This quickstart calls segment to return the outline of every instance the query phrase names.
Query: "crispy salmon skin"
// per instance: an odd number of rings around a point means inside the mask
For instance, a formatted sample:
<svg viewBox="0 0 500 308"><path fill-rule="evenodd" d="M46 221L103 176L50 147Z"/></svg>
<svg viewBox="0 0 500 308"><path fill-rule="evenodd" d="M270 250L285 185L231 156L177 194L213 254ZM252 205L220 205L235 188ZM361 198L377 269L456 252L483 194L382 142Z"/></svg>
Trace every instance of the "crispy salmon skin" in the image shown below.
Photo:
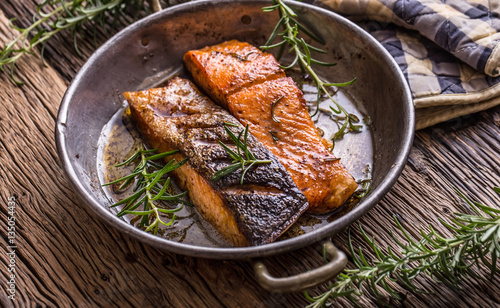
<svg viewBox="0 0 500 308"><path fill-rule="evenodd" d="M180 150L176 157L177 162L186 157L188 162L173 172L177 182L182 189L189 191L189 197L205 220L212 224L221 234L236 246L259 245L272 242L297 220L308 207L307 199L296 186L283 166L270 151L252 136L248 136L247 146L257 159L270 160L272 163L256 165L245 174L243 185L240 185L241 169L215 181L211 179L216 172L232 163L232 159L218 142L222 142L236 150L224 128L225 123L232 123L228 127L237 135L245 128L225 110L200 93L193 83L185 79L173 78L166 87L137 92L125 92L124 96L130 105L132 116L150 146L163 152L175 149Z"/></svg>
<svg viewBox="0 0 500 308"><path fill-rule="evenodd" d="M254 136L266 146L283 164L298 187L308 199L310 213L326 213L338 208L351 196L358 186L354 179L340 162L336 159L328 148L329 142L322 138L309 115L303 94L292 80L288 78L271 55L263 52L249 44L232 40L221 44L187 52L184 56L184 63L195 81L216 103L230 111L244 126L248 124ZM234 69L227 69L227 65L234 65Z"/></svg>

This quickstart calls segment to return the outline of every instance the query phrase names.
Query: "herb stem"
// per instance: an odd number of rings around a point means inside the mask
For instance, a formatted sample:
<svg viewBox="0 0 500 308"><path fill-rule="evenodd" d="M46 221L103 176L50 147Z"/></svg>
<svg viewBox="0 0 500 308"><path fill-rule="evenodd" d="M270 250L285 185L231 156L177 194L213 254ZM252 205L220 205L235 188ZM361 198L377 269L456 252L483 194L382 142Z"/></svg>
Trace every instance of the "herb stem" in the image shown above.
<svg viewBox="0 0 500 308"><path fill-rule="evenodd" d="M217 181L217 180L241 169L242 170L240 178L240 185L243 185L244 177L249 169L258 164L264 164L271 163L271 160L260 160L256 158L252 152L248 148L248 124L244 130L240 131L237 137L229 128L228 124L224 123L224 128L232 141L236 146L237 152L234 151L221 141L218 142L223 148L226 152L233 160L231 164L215 172L212 178L212 181ZM241 139L243 135L243 141Z"/></svg>
<svg viewBox="0 0 500 308"><path fill-rule="evenodd" d="M135 7L140 10L144 10L143 0L90 0L86 1L80 0L67 1L63 0L45 0L37 6L37 12L33 17L33 23L26 28L20 28L13 25L15 19L11 19L10 24L11 28L19 31L19 35L15 38L2 49L0 49L0 68L3 72L5 66L10 65L10 69L11 79L18 85L24 84L14 77L14 71L16 62L24 55L33 53L33 49L41 43L44 47L48 40L58 33L64 30L71 29L73 34L75 49L79 53L76 42L76 36L82 25L92 20L96 25L103 26L108 17L108 13L116 19L123 11L127 7ZM43 13L44 7L49 7L50 13ZM20 48L15 48L15 45L21 42ZM42 46L41 57L43 62L43 48ZM28 41L29 35L33 37ZM54 10L51 6L55 6Z"/></svg>

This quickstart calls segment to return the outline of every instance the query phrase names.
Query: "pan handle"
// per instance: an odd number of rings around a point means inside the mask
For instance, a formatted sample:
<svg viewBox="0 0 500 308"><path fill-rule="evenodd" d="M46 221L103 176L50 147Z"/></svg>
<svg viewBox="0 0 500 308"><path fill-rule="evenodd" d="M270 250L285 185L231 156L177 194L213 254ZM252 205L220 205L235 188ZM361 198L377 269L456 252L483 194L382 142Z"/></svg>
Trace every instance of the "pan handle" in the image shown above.
<svg viewBox="0 0 500 308"><path fill-rule="evenodd" d="M343 252L337 249L330 239L323 241L323 243L326 253L330 260L328 263L320 267L310 271L289 277L277 278L270 275L265 265L259 261L254 262L253 266L257 281L266 290L274 292L295 292L307 289L329 280L336 276L344 269L347 264L347 257Z"/></svg>
<svg viewBox="0 0 500 308"><path fill-rule="evenodd" d="M154 12L152 13L155 13L159 11L161 11L162 7L161 9L160 1L158 0L148 0L152 11Z"/></svg>

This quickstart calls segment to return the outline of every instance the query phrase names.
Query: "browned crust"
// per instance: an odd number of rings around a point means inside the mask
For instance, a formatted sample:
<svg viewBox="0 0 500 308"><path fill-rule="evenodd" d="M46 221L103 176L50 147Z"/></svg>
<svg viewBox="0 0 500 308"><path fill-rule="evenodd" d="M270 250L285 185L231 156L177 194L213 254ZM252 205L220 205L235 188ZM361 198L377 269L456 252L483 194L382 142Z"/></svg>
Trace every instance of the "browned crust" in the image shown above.
<svg viewBox="0 0 500 308"><path fill-rule="evenodd" d="M237 171L215 182L210 181L216 171L232 163L232 159L217 142L222 141L230 146L230 139L223 127L225 123L232 123L238 126L230 128L240 132L244 127L226 111L212 102L200 93L190 81L174 77L165 88L148 90L139 92L128 92L124 94L131 107L132 116L151 147L165 151L173 149L179 149L176 159L189 158L188 163L174 172L182 189L188 189L191 198L204 218L208 221L225 237L237 246L262 244L272 242L288 228L307 208L307 201L305 197L295 185L283 166L265 147L252 136L248 136L248 145L257 158L268 160L272 163L255 166L246 173L243 186L239 184L241 172Z"/></svg>
<svg viewBox="0 0 500 308"><path fill-rule="evenodd" d="M172 172L179 186L183 190L188 190L188 194L190 199L204 219L210 223L217 231L236 246L249 246L248 241L238 228L233 215L227 207L222 199L221 195L214 190L206 180L195 171L189 163L187 163ZM132 115L139 129L152 148L158 148L162 153L176 149L168 142L168 138L163 138L150 124L155 121L151 117L149 106L151 99L151 92L156 90L152 90L139 92L126 92L123 94L125 98L129 103ZM175 154L177 155L167 157L166 160L174 159L181 162L186 156L182 154Z"/></svg>
<svg viewBox="0 0 500 308"><path fill-rule="evenodd" d="M202 49L189 51L185 54L183 59L186 67L191 73L196 84L204 89L210 89L210 94L211 98L224 108L228 110L226 98L230 95L245 87L275 78L286 77L284 71L280 68L278 63L272 55L268 53L263 53L257 48L249 44L232 40L218 45L206 47Z"/></svg>

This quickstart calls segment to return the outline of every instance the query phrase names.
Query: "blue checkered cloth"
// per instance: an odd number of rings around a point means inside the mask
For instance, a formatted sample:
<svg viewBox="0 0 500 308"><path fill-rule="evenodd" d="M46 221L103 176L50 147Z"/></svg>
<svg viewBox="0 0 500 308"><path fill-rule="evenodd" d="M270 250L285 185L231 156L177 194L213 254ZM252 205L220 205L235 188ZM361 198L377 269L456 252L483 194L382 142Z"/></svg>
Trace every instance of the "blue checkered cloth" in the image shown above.
<svg viewBox="0 0 500 308"><path fill-rule="evenodd" d="M417 129L426 127L464 115L483 110L500 104L500 1L476 0L469 1L449 0L315 0L315 4L325 7L350 19L362 27L378 40L389 52L399 65L405 76L412 92L417 114Z"/></svg>

